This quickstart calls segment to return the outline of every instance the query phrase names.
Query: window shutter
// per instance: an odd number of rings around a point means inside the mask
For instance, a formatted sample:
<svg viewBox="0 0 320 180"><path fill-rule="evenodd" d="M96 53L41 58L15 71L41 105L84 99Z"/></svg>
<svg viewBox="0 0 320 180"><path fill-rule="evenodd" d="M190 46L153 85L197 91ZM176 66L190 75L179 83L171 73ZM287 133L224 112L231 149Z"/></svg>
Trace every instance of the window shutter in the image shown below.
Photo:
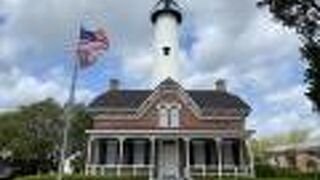
<svg viewBox="0 0 320 180"><path fill-rule="evenodd" d="M206 165L208 165L212 164L212 153L211 155L212 150L211 141L209 140L208 139L205 143L205 161Z"/></svg>
<svg viewBox="0 0 320 180"><path fill-rule="evenodd" d="M106 164L107 162L107 157L108 159L107 152L107 141L106 138L103 142L103 146L102 144L103 148L102 150L104 155L103 158L100 159L104 159L103 160L102 164Z"/></svg>
<svg viewBox="0 0 320 180"><path fill-rule="evenodd" d="M144 163L145 164L149 164L150 162L149 163L150 155L150 149L151 143L148 141L149 142L145 143L145 153L143 154L145 154L144 158L145 156Z"/></svg>
<svg viewBox="0 0 320 180"><path fill-rule="evenodd" d="M240 148L239 143L239 141L233 140L232 146L233 150L234 158L234 163L237 165L241 164L240 163L240 153L239 146Z"/></svg>
<svg viewBox="0 0 320 180"><path fill-rule="evenodd" d="M123 159L124 157L123 161L125 164L129 164L129 150L127 141L125 141L123 142L124 150L124 154Z"/></svg>
<svg viewBox="0 0 320 180"><path fill-rule="evenodd" d="M134 158L133 160L134 150L132 141L130 141L128 142L129 156L128 163L131 164L133 164Z"/></svg>
<svg viewBox="0 0 320 180"><path fill-rule="evenodd" d="M106 159L106 163L109 164L116 164L117 160L117 157L119 149L117 145L118 145L116 141L114 140L108 140L106 144L106 156L108 157L104 159Z"/></svg>
<svg viewBox="0 0 320 180"><path fill-rule="evenodd" d="M190 150L190 164L193 165L195 164L194 154L194 150L192 141L190 141L190 148L189 146Z"/></svg>
<svg viewBox="0 0 320 180"><path fill-rule="evenodd" d="M101 139L97 142L99 142L99 164L104 164L106 159L105 157L106 155L106 143L104 139Z"/></svg>

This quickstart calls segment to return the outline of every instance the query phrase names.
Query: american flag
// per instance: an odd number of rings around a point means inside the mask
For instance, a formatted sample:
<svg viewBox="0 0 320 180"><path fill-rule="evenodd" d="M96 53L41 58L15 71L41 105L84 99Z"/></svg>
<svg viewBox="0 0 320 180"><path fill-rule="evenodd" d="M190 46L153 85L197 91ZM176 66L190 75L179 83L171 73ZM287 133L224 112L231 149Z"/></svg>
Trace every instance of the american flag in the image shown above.
<svg viewBox="0 0 320 180"><path fill-rule="evenodd" d="M91 31L86 29L82 26L80 29L80 35L78 44L77 49L77 54L79 61L80 67L83 68L87 67L95 63L99 55L100 55L109 48L109 40L107 36L106 31L103 29L99 29L95 31Z"/></svg>

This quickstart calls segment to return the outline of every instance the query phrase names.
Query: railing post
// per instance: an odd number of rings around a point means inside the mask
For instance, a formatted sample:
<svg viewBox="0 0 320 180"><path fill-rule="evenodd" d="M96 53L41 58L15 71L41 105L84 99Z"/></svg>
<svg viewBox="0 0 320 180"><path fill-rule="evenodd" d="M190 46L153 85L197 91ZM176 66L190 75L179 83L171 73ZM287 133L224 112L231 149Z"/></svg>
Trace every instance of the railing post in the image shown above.
<svg viewBox="0 0 320 180"><path fill-rule="evenodd" d="M137 165L135 164L133 164L133 176L137 176Z"/></svg>
<svg viewBox="0 0 320 180"><path fill-rule="evenodd" d="M234 168L234 176L237 177L238 175L238 167L236 165Z"/></svg>
<svg viewBox="0 0 320 180"><path fill-rule="evenodd" d="M205 177L206 177L206 166L207 165L203 164L201 170L202 168L202 176Z"/></svg>

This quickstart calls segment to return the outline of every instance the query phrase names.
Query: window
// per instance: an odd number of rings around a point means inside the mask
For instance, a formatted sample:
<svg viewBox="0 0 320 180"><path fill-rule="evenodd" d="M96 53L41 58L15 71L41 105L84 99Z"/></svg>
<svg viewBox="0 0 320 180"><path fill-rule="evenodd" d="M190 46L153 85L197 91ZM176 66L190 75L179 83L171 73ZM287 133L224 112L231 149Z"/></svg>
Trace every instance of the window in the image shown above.
<svg viewBox="0 0 320 180"><path fill-rule="evenodd" d="M167 104L165 105L160 106L159 110L159 114L160 120L159 118L160 123L160 127L179 127L180 122L179 111L179 107L177 105Z"/></svg>
<svg viewBox="0 0 320 180"><path fill-rule="evenodd" d="M167 127L168 125L168 112L166 108L167 107L161 106L159 110L160 122L160 127Z"/></svg>
<svg viewBox="0 0 320 180"><path fill-rule="evenodd" d="M106 164L116 164L117 160L117 141L113 140L108 140L106 143Z"/></svg>
<svg viewBox="0 0 320 180"><path fill-rule="evenodd" d="M170 125L168 126L173 127L179 127L179 111L178 107L173 106L172 108L171 106L170 113L170 120L169 118Z"/></svg>
<svg viewBox="0 0 320 180"><path fill-rule="evenodd" d="M192 141L192 142L193 164L198 165L204 165L206 160L205 153L205 142L201 140L196 140Z"/></svg>
<svg viewBox="0 0 320 180"><path fill-rule="evenodd" d="M146 152L145 151L145 146L146 148L145 143L147 143L143 140L136 140L133 144L133 153L134 151L133 160L134 158L133 163L136 164L144 164L145 158L145 156L144 158Z"/></svg>
<svg viewBox="0 0 320 180"><path fill-rule="evenodd" d="M167 47L163 47L163 53L165 56L169 56L170 54L170 52L171 48L166 46Z"/></svg>

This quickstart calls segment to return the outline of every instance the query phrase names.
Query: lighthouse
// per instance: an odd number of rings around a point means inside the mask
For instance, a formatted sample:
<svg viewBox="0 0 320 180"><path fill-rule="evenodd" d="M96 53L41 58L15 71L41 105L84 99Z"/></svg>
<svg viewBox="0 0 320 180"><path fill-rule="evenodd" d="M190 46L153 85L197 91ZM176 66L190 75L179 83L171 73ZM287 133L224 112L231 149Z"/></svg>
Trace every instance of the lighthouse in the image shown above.
<svg viewBox="0 0 320 180"><path fill-rule="evenodd" d="M179 42L178 29L182 21L182 16L181 9L177 3L173 0L160 0L155 6L151 14L151 21L153 25L154 31L154 39L153 43L154 53L154 60L155 60L153 73L154 79L158 82L169 77L176 80L179 80Z"/></svg>

